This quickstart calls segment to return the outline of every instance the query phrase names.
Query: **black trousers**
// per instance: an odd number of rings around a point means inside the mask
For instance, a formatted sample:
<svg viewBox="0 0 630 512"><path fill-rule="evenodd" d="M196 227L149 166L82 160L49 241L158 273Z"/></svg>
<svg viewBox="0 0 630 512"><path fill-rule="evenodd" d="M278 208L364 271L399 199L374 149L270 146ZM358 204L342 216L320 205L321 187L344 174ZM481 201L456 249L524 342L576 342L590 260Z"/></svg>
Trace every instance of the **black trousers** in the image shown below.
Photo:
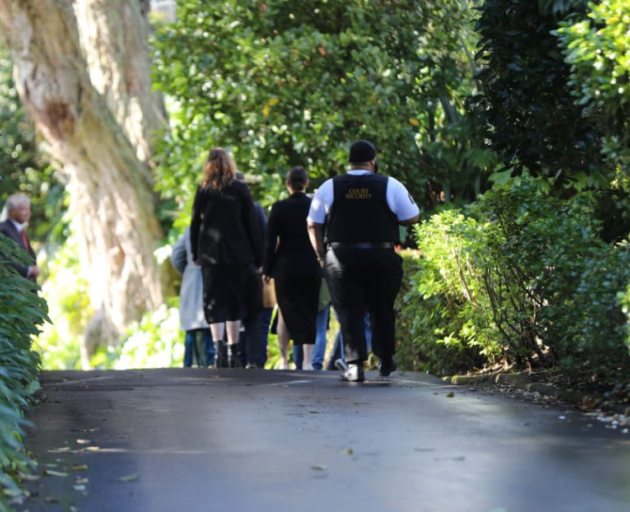
<svg viewBox="0 0 630 512"><path fill-rule="evenodd" d="M262 275L254 273L250 267L244 287L245 298L246 314L242 321L242 325L244 329L240 337L243 343L245 364L258 364L260 349L262 298Z"/></svg>
<svg viewBox="0 0 630 512"><path fill-rule="evenodd" d="M325 273L333 305L338 317L344 344L345 360L348 364L366 361L368 356L365 334L364 316L366 309L370 316L372 327L372 349L375 355L381 358L391 357L395 352L395 325L394 302L400 289L403 274L401 257L392 249L370 248L338 247L328 249L325 258Z"/></svg>

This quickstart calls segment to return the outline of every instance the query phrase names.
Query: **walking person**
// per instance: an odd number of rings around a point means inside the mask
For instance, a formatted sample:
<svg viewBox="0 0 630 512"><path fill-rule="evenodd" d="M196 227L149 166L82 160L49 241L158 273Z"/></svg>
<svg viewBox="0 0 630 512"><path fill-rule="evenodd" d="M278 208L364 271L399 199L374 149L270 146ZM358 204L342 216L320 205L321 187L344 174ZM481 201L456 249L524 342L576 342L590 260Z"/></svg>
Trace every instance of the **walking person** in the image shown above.
<svg viewBox="0 0 630 512"><path fill-rule="evenodd" d="M204 313L211 330L213 339L217 341L222 340L227 332L229 366L241 366L238 357L238 344L240 321L247 314L245 289L252 262L256 272L260 275L262 268L263 246L253 201L247 185L236 179L236 167L229 153L221 148L214 148L210 152L204 166L202 182L198 188L194 201L190 231L191 249L193 261L202 267Z"/></svg>
<svg viewBox="0 0 630 512"><path fill-rule="evenodd" d="M23 225L27 223L31 215L31 202L29 198L22 194L13 194L7 198L5 207L7 219L0 223L0 233L13 240L17 245L25 250L30 256L32 261L32 265L23 264L16 262L9 262L13 266L20 275L33 281L39 276L40 270L36 263L36 257Z"/></svg>
<svg viewBox="0 0 630 512"><path fill-rule="evenodd" d="M263 274L266 282L274 278L279 312L278 325L278 338L281 354L280 368L286 369L288 364L288 345L292 338L294 344L303 345L304 353L305 369L310 369L316 336L316 324L322 273L309 239L306 222L311 200L305 193L309 183L306 171L301 167L294 167L286 175L286 185L291 197L273 204L268 220L267 249Z"/></svg>
<svg viewBox="0 0 630 512"><path fill-rule="evenodd" d="M242 327L239 338L239 359L243 366L249 369L264 368L264 363L260 365L262 347L261 332L265 317L262 299L263 291L262 274L252 263L249 267L249 271L244 289L246 300L246 314L241 323ZM263 208L258 202L254 202L255 213L261 238L263 242L263 252L267 228L267 219ZM242 172L236 171L236 179L245 183L245 177ZM264 348L266 352L266 343Z"/></svg>
<svg viewBox="0 0 630 512"><path fill-rule="evenodd" d="M184 367L192 367L195 361L199 367L213 367L215 363L215 349L209 325L205 318L203 304L203 285L201 268L193 263L190 238L190 227L187 227L184 234L179 238L173 248L171 255L171 261L174 267L182 276L179 310L180 316L180 327L185 333ZM203 346L203 355L199 354L197 340L201 335Z"/></svg>
<svg viewBox="0 0 630 512"><path fill-rule="evenodd" d="M315 194L308 217L308 228L312 244L324 268L334 308L340 323L346 363L341 380L360 383L365 380L363 366L368 357L364 319L365 311L370 315L372 330L372 350L379 359L379 376L387 377L396 369L395 352L395 325L394 302L402 281L402 259L393 249L399 241L399 225L412 225L419 220L419 210L406 188L397 180L377 174L377 150L371 142L361 139L352 144L349 153L350 171L326 181Z"/></svg>

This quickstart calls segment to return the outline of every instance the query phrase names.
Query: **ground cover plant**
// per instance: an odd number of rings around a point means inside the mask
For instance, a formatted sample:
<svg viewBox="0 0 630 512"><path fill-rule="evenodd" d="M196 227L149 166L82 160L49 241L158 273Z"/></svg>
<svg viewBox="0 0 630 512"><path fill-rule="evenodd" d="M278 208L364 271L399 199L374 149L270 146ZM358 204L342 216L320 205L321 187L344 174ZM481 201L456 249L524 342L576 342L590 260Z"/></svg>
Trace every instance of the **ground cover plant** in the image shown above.
<svg viewBox="0 0 630 512"><path fill-rule="evenodd" d="M0 465L2 469L0 476L0 510L10 510L10 501L20 496L20 484L21 475L30 473L35 466L25 451L23 443L24 429L27 425L23 415L23 410L28 404L33 394L39 387L37 376L40 362L40 358L33 346L33 339L38 333L43 322L47 320L47 308L45 303L35 292L33 283L18 275L9 264L8 259L25 263L23 252L14 242L0 235Z"/></svg>

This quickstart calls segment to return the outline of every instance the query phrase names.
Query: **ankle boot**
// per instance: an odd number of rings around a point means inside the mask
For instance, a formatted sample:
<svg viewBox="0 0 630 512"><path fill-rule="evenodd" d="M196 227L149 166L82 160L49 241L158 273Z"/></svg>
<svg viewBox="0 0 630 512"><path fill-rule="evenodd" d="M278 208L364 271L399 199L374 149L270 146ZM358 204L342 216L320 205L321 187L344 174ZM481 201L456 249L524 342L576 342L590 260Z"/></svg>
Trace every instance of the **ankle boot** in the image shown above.
<svg viewBox="0 0 630 512"><path fill-rule="evenodd" d="M238 356L238 344L228 344L228 359L230 368L239 368L243 366Z"/></svg>
<svg viewBox="0 0 630 512"><path fill-rule="evenodd" d="M217 344L218 346L218 355L217 366L221 368L228 368L228 351L227 342L224 340L219 340Z"/></svg>

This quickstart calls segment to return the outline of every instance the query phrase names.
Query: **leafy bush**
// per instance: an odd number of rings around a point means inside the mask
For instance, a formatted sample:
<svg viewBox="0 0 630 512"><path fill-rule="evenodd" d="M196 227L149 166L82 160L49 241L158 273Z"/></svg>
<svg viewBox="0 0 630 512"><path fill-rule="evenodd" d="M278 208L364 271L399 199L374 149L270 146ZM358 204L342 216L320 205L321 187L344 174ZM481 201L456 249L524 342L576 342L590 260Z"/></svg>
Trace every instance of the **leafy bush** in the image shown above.
<svg viewBox="0 0 630 512"><path fill-rule="evenodd" d="M397 336L397 358L400 369L404 370L429 372L436 375L446 375L468 370L484 363L483 358L479 358L476 350L468 346L457 337L463 329L461 318L457 312L458 306L452 301L453 297L430 288L440 279L434 268L418 251L402 251L405 279L395 305L397 316L396 332Z"/></svg>
<svg viewBox="0 0 630 512"><path fill-rule="evenodd" d="M511 287L505 313L496 321L505 340L522 338L515 352L513 343L510 352L511 360L516 356L531 358L534 352L541 356L542 347L547 347L569 376L577 376L577 372L599 370L603 366L612 371L621 364L628 369L627 353L624 344L626 326L617 296L630 280L629 253L625 245L608 245L600 239L600 223L597 219L596 208L599 199L597 193L582 193L566 201L545 195L532 179L523 179L508 187L501 187L483 197L470 211L471 215L487 219L500 226L500 237L493 239L489 247L499 263L497 270L502 279L500 289ZM488 287L489 293L496 293Z"/></svg>
<svg viewBox="0 0 630 512"><path fill-rule="evenodd" d="M184 333L180 331L179 312L176 304L164 305L152 313L145 314L140 322L132 324L123 337L119 346L99 349L91 361L92 366L102 369L162 368L182 366L184 350Z"/></svg>
<svg viewBox="0 0 630 512"><path fill-rule="evenodd" d="M23 441L24 428L27 424L23 417L22 408L26 406L30 395L39 388L37 373L40 362L39 356L32 348L32 339L39 331L39 326L48 319L46 303L33 290L35 285L17 274L7 261L11 260L26 263L24 251L6 237L0 235L0 464L2 468L0 475L0 485L4 492L0 492L0 510L10 510L7 498L19 495L19 473L28 473L36 465L27 456L24 450Z"/></svg>
<svg viewBox="0 0 630 512"><path fill-rule="evenodd" d="M417 229L418 246L422 256L416 258L417 271L410 278L411 289L403 296L401 310L418 356L427 360L426 368L440 374L494 364L502 360L511 363L558 364L567 376L584 380L588 374L604 381L630 376L630 360L625 343L627 336L627 321L618 298L630 281L630 251L627 244L609 245L601 241L595 211L598 198L595 193L584 193L565 201L542 194L538 183L530 178L523 178L487 193L466 211L452 210L437 215Z"/></svg>

